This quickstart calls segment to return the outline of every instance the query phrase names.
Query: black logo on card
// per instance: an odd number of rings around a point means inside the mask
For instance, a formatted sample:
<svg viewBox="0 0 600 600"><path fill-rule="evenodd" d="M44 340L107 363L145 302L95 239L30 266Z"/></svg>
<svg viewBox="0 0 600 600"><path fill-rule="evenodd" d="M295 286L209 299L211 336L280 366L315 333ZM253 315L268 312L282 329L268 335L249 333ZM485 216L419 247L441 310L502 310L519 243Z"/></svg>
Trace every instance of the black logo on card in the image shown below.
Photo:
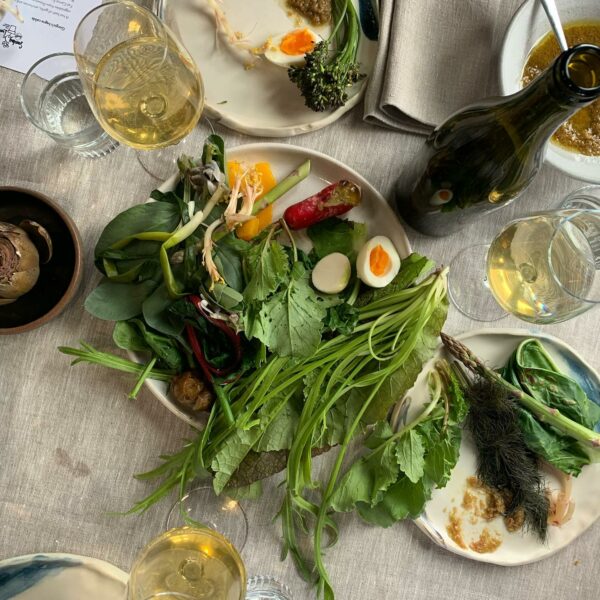
<svg viewBox="0 0 600 600"><path fill-rule="evenodd" d="M0 25L0 42L3 48L7 48L16 46L21 50L23 46L22 34L18 33L17 29L15 25L3 24L5 25Z"/></svg>

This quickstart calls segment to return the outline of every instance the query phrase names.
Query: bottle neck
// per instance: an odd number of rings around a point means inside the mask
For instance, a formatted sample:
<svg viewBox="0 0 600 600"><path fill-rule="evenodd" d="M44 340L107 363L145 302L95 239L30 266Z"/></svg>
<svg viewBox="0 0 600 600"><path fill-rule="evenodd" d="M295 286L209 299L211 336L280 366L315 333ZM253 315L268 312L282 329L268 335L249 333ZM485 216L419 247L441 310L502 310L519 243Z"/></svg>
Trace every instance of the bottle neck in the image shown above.
<svg viewBox="0 0 600 600"><path fill-rule="evenodd" d="M589 44L581 44L561 53L551 67L527 87L508 99L504 106L506 119L514 124L519 130L523 139L536 138L546 140L567 119L578 110L600 97L600 48Z"/></svg>

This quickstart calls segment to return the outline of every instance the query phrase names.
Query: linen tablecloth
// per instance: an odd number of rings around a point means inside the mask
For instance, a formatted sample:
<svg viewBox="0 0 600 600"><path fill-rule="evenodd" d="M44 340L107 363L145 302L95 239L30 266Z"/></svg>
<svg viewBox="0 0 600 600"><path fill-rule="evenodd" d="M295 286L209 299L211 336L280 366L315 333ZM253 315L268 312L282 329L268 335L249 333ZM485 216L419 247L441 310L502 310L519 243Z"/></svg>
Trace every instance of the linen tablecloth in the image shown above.
<svg viewBox="0 0 600 600"><path fill-rule="evenodd" d="M61 316L42 328L21 335L0 337L0 559L39 551L76 553L108 560L127 571L139 549L164 527L169 501L154 507L142 516L116 517L107 513L125 510L151 490L150 485L132 479L132 474L154 466L158 455L177 448L190 430L144 389L136 401L127 400L131 377L88 365L69 367L69 359L56 351L57 345L75 345L81 338L104 350L111 347L112 324L91 318L83 309L83 300L99 279L92 263L92 248L105 222L123 209L146 199L155 183L136 162L133 151L122 147L103 160L86 160L64 151L27 122L17 101L21 75L0 69L0 185L19 185L43 192L61 204L77 223L86 249L84 283L74 302ZM549 559L527 566L504 568L466 560L434 546L410 521L385 530L368 526L352 515L340 517L340 541L325 556L339 600L383 599L503 600L596 599L599 586L600 524L596 524L564 550ZM366 176L390 200L394 181L405 169L424 138L377 128L362 123L362 108L358 108L325 130L284 141L325 152ZM408 232L414 249L444 263L466 244L488 241L508 219L556 204L565 195L583 184L545 166L530 189L516 203L473 225L460 236L434 240ZM298 600L314 598L314 591L298 578L290 561L279 562L280 527L271 520L279 508L278 477L266 483L262 502L246 504L251 532L243 555L250 573L278 575L290 585ZM598 369L598 312L589 312L572 321L544 328L572 345ZM451 308L445 330L452 334L480 327ZM220 129L228 147L256 140ZM524 323L508 317L493 327L525 327Z"/></svg>

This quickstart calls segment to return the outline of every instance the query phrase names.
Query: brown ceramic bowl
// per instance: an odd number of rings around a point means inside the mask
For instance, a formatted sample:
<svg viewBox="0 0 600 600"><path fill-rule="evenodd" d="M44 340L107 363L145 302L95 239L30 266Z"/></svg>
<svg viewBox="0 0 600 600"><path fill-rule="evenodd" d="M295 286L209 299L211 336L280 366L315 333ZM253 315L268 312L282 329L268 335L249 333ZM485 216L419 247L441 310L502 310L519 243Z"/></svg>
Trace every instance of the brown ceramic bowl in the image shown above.
<svg viewBox="0 0 600 600"><path fill-rule="evenodd" d="M24 219L30 219L39 223L49 232L53 245L53 256L47 264L40 266L40 276L32 290L13 303L0 306L0 335L22 333L41 326L60 314L74 297L82 278L83 255L81 240L75 224L62 208L45 196L37 192L15 187L0 187L0 221L17 224Z"/></svg>

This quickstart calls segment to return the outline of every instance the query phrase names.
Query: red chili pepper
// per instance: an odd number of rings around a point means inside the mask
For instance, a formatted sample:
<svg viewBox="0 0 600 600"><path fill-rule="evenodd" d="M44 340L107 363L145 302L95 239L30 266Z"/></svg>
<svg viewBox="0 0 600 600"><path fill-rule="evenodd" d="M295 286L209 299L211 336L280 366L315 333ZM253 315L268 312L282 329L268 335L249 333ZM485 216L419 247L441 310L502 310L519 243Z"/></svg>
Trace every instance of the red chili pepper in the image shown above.
<svg viewBox="0 0 600 600"><path fill-rule="evenodd" d="M287 208L284 213L284 220L291 229L296 230L308 227L327 218L344 214L361 203L361 188L356 184L346 180L342 180L328 186L316 194L305 199Z"/></svg>
<svg viewBox="0 0 600 600"><path fill-rule="evenodd" d="M193 304L200 314L227 336L233 347L234 353L234 360L231 366L220 369L212 366L206 359L203 352L202 354L207 365L211 372L219 377L227 375L233 372L238 366L242 359L241 336L220 319L213 318L210 314L202 305L202 299L196 295L189 295L188 300Z"/></svg>

